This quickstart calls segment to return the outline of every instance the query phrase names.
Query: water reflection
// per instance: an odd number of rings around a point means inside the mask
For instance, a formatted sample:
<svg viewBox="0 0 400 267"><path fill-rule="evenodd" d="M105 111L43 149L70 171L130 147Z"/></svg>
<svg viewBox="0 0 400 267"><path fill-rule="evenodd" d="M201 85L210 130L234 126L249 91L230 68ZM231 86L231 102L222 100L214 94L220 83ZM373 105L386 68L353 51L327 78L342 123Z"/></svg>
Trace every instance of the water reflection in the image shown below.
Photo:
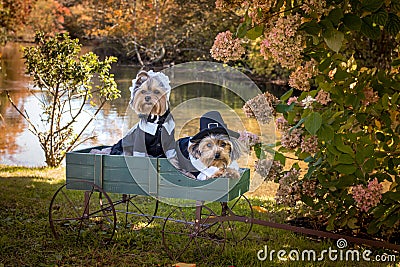
<svg viewBox="0 0 400 267"><path fill-rule="evenodd" d="M28 129L28 125L8 101L5 92L7 90L18 107L26 110L31 114L35 114L35 119L39 120L38 100L26 89L31 80L24 73L24 65L19 45L8 45L0 50L3 58L1 67L0 82L0 113L4 119L0 121L0 164L35 166L45 166L44 155L36 138ZM193 135L198 131L198 118L207 111L214 109L219 110L230 128L237 130L246 129L259 134L260 130L256 121L245 118L241 109L244 103L242 99L229 90L216 85L204 83L193 83L174 88L171 93L170 101L176 124L176 138ZM127 108L130 94L129 89L132 78L136 76L137 69L124 66L114 66L112 70L121 92L121 98L106 104L93 123L85 132L86 137L94 135L95 137L80 145L80 148L97 145L111 145L119 140L130 126L137 121L137 117L131 110Z"/></svg>

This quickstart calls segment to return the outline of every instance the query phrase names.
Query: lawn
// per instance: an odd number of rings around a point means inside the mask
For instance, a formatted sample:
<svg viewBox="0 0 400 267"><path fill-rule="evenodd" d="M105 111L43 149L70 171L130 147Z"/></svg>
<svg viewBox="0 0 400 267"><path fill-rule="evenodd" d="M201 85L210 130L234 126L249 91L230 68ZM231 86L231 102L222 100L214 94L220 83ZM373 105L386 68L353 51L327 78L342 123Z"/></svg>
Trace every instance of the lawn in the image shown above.
<svg viewBox="0 0 400 267"><path fill-rule="evenodd" d="M0 266L173 266L178 260L170 260L162 242L163 219L157 218L145 228L146 220L140 217L130 215L125 223L125 214L118 213L117 229L110 244L104 245L101 241L103 231L99 229L99 239L86 239L81 242L61 236L58 240L53 237L48 220L48 211L51 200L57 189L64 184L65 177L63 168L52 169L46 168L31 168L0 166L0 202ZM317 239L285 231L254 225L248 237L236 245L230 232L226 230L227 241L223 250L217 250L221 247L204 242L199 243L213 252L205 258L199 257L199 249L192 247L187 249L179 261L196 264L196 266L356 266L362 265L373 266L400 266L394 262L381 264L377 262L335 260L330 260L327 255L322 261L290 261L287 255L292 250L302 251L313 250L318 253L324 250L337 249L335 240ZM259 194L248 194L252 206L257 207L253 212L256 218L278 222L284 222L289 212L277 206L267 195ZM398 253L377 248L361 247L350 244L348 248L362 252L370 248L374 255L393 254L399 260ZM161 217L167 217L176 207L160 203L157 214ZM140 198L134 200L148 210L154 209L155 200L148 198ZM269 254L272 250L276 251L271 258L260 261L256 254L266 246ZM179 248L184 242L176 235L169 238L172 249ZM249 206L245 204L237 206L236 212L241 215L249 214ZM248 225L238 223L236 238L246 232ZM182 225L177 222L167 222L169 228L172 233ZM281 249L287 252L284 260L279 260L276 253ZM193 218L193 209L183 209L187 217ZM214 211L219 209L219 203L212 203L208 206ZM83 195L81 191L71 190L70 194L77 197ZM110 195L114 201L119 199L121 195ZM175 212L173 216L180 215Z"/></svg>

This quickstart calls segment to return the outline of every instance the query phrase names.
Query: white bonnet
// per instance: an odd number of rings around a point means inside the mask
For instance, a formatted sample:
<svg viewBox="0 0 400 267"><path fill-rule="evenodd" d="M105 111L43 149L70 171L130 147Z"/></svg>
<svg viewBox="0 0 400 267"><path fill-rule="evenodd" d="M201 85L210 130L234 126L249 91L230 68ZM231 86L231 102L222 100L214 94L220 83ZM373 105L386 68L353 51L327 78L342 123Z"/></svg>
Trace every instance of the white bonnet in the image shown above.
<svg viewBox="0 0 400 267"><path fill-rule="evenodd" d="M148 76L157 80L161 83L167 95L167 99L169 99L171 90L170 81L168 77L168 76L161 72L155 72L152 70L151 70L147 72L147 74ZM137 85L137 81L138 77L141 72L139 72L136 77L136 78L132 80L132 86L130 87L129 88L131 92L131 98L132 100L134 96L139 87L146 81L143 82L139 85Z"/></svg>

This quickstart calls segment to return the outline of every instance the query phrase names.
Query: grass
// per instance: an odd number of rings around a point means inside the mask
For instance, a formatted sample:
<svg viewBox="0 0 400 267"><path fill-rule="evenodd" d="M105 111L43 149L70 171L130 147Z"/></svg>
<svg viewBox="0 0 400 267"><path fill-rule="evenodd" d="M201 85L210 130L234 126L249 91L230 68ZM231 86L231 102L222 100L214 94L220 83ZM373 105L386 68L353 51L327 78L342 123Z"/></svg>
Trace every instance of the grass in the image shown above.
<svg viewBox="0 0 400 267"><path fill-rule="evenodd" d="M162 228L164 223L163 219L156 219L148 226L144 228L145 220L141 217L129 216L129 222L125 228L124 214L118 212L118 220L117 229L111 243L106 246L95 237L78 243L63 236L57 240L53 237L48 220L48 211L51 199L58 188L64 184L64 168L51 169L47 168L31 168L0 166L0 266L171 266L178 261L169 259L168 255L162 243ZM288 252L292 249L300 251L312 249L319 252L330 247L336 249L335 241L322 239L316 239L286 231L254 225L248 237L237 245L232 242L226 242L224 250L218 251L218 246L207 241L202 242L202 247L214 252L205 259L198 257L200 249L196 247L188 248L185 254L186 258L179 260L189 263L195 263L199 266L357 266L361 264L368 266L400 266L398 263L357 262L331 261L326 257L324 261L317 262L309 261L279 261L275 253L272 261L268 259L264 261L257 260L257 252L267 246L269 251L273 250L277 251L282 249ZM286 211L281 209L266 197L259 193L248 195L253 206L264 207L268 212L255 211L255 217L276 222L284 222L288 215ZM155 200L141 197L133 201L150 212L154 209ZM399 261L400 256L392 251L385 251L381 249L354 246L349 248L361 250L370 249L376 256L384 253L395 254ZM175 207L164 204L160 204L157 214L166 218ZM177 235L171 235L168 240L172 243L172 249L182 245L184 238ZM173 223L167 223L169 231L185 230L185 224ZM245 203L236 207L236 211L240 216L250 212ZM243 234L247 230L248 224L238 224L237 235ZM69 190L72 199L82 197L82 191ZM220 208L219 203L213 203L208 206L215 212ZM193 218L194 213L193 209L185 209L185 215ZM111 195L114 201L119 199L120 195ZM105 230L99 229L100 237ZM181 214L174 212L174 218Z"/></svg>

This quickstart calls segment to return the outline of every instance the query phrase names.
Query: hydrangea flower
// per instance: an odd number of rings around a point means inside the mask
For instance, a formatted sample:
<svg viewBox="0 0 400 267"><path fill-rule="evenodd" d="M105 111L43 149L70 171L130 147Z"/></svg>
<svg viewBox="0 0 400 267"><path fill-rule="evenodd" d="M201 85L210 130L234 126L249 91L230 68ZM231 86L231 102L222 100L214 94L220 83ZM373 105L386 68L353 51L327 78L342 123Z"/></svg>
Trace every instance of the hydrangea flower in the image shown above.
<svg viewBox="0 0 400 267"><path fill-rule="evenodd" d="M298 66L295 71L292 72L289 77L289 85L292 87L302 91L309 91L311 87L310 83L310 79L317 74L318 74L317 62L313 59L310 61L306 62L304 66Z"/></svg>
<svg viewBox="0 0 400 267"><path fill-rule="evenodd" d="M362 211L367 212L373 207L377 206L380 201L382 197L382 192L383 186L378 181L376 177L375 179L374 179L368 183L367 187L366 187L362 185L353 186L352 189L351 193L355 201L358 208Z"/></svg>
<svg viewBox="0 0 400 267"><path fill-rule="evenodd" d="M241 40L237 38L233 38L233 34L229 31L219 33L216 37L213 45L210 51L211 54L214 59L225 62L239 60L245 52L244 48L241 44Z"/></svg>
<svg viewBox="0 0 400 267"><path fill-rule="evenodd" d="M297 33L298 29L301 24L301 18L299 14L294 15L290 15L279 17L270 28L266 30L265 39L261 43L260 52L266 60L271 59L278 63L285 68L293 69L300 65L302 57L301 54L304 48L303 44L304 40L303 36Z"/></svg>
<svg viewBox="0 0 400 267"><path fill-rule="evenodd" d="M295 206L296 202L300 200L301 198L301 188L299 184L299 181L300 171L296 169L292 168L286 173L285 173L279 181L279 185L275 198L278 204L284 204L290 206Z"/></svg>
<svg viewBox="0 0 400 267"><path fill-rule="evenodd" d="M286 148L290 149L294 149L298 147L300 145L302 138L301 138L303 131L302 129L298 128L297 128L290 131L288 128L287 131L282 134L281 141L281 145Z"/></svg>
<svg viewBox="0 0 400 267"><path fill-rule="evenodd" d="M239 141L241 141L246 147L250 148L255 145L259 143L260 143L260 139L258 135L255 134L245 130L243 131L239 131L240 134Z"/></svg>
<svg viewBox="0 0 400 267"><path fill-rule="evenodd" d="M320 90L317 95L315 99L318 102L323 105L327 105L331 100L330 95L330 93L323 90Z"/></svg>
<svg viewBox="0 0 400 267"><path fill-rule="evenodd" d="M267 159L261 159L257 161L256 160L255 168L255 172L257 172L260 176L264 178L265 181L274 181L278 180L283 169L283 165L278 161L275 161Z"/></svg>
<svg viewBox="0 0 400 267"><path fill-rule="evenodd" d="M269 93L263 93L265 94L260 94L253 98L247 101L243 107L243 110L246 116L252 118L250 117L254 117L258 120L257 121L263 124L267 124L272 120L274 115L275 115L275 111L273 107L278 101L276 97Z"/></svg>
<svg viewBox="0 0 400 267"><path fill-rule="evenodd" d="M319 151L318 144L318 137L313 135L311 136L302 138L301 147L301 151L304 152L312 154L313 154Z"/></svg>

